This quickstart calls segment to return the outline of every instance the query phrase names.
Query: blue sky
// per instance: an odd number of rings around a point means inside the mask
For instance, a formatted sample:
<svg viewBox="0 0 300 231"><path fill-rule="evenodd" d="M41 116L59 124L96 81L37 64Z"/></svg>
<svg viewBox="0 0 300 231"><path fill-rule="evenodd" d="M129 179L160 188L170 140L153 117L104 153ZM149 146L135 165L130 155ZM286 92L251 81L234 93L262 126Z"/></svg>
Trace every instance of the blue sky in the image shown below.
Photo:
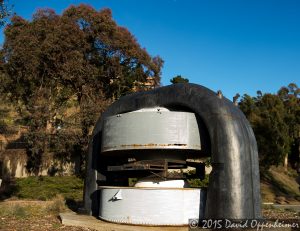
<svg viewBox="0 0 300 231"><path fill-rule="evenodd" d="M112 10L114 18L119 25L126 27L134 34L141 46L146 48L151 55L159 55L164 59L165 63L162 73L162 85L168 85L171 78L179 74L187 78L192 82L208 87L215 91L221 89L224 95L230 99L237 93L255 95L257 90L274 93L281 87L293 82L300 86L300 1L294 0L200 0L106 0L84 1L58 0L9 0L9 3L14 5L13 9L15 13L29 20L36 9L46 7L55 9L57 13L60 13L71 4L87 3L97 9L108 7ZM1 34L0 41L4 41L3 34Z"/></svg>

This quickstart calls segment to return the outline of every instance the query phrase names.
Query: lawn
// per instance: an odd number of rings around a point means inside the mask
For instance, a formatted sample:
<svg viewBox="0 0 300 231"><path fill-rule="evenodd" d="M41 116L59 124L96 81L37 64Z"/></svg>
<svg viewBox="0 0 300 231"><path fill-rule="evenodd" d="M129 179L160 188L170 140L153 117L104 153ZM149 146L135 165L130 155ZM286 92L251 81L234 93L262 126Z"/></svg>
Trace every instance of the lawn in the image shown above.
<svg viewBox="0 0 300 231"><path fill-rule="evenodd" d="M73 176L66 176L62 177L56 176L52 177L48 176L40 176L38 177L33 176L25 178L19 178L15 180L15 189L12 193L12 195L20 199L26 199L47 200L52 199L58 195L62 195L65 199L74 200L79 201L77 200L82 200L83 190L83 180L77 177Z"/></svg>

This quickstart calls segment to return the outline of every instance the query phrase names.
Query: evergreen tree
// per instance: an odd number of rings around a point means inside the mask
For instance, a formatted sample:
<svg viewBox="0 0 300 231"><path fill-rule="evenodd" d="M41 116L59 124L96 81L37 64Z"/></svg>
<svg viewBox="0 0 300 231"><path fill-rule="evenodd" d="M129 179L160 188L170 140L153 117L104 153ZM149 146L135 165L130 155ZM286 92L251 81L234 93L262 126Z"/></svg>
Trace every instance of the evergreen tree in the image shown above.
<svg viewBox="0 0 300 231"><path fill-rule="evenodd" d="M251 97L245 94L239 104L240 109L242 110L250 122L254 131L257 140L260 162L260 166L265 169L269 168L272 165L278 165L284 163L288 156L292 154L293 150L300 150L297 147L300 134L300 108L299 89L296 84L291 84L287 87L282 87L277 94L263 94L259 90L256 97ZM297 157L291 158L293 167L294 166L298 165L299 161L299 152L293 155ZM296 146L296 149L291 147Z"/></svg>
<svg viewBox="0 0 300 231"><path fill-rule="evenodd" d="M181 76L182 75L178 75L174 77L169 81L173 84L180 83L187 83L190 81L188 79Z"/></svg>

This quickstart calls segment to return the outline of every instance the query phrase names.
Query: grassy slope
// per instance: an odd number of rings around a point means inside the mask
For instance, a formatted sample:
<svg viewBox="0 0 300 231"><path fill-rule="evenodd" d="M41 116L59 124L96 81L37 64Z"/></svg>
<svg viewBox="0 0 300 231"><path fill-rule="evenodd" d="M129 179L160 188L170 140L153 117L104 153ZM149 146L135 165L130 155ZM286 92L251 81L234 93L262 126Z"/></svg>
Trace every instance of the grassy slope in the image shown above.
<svg viewBox="0 0 300 231"><path fill-rule="evenodd" d="M53 177L48 176L38 177L31 176L26 178L19 178L15 180L13 190L11 190L10 196L19 198L20 199L48 200L53 198L59 195L63 196L66 200L71 200L78 201L82 200L83 190L83 180L79 178L72 176L67 176L61 177L57 176Z"/></svg>
<svg viewBox="0 0 300 231"><path fill-rule="evenodd" d="M263 202L270 202L284 204L300 204L300 196L299 185L297 182L298 174L293 170L285 171L283 167L272 167L269 171L261 175L261 188L262 198Z"/></svg>

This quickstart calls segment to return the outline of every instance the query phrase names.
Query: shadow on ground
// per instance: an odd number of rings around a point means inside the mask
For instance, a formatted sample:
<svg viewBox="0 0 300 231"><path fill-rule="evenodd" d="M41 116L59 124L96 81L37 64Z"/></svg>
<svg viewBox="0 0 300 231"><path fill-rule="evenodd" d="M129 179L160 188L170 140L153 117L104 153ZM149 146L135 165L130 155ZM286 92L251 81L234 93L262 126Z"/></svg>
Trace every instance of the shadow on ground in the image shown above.
<svg viewBox="0 0 300 231"><path fill-rule="evenodd" d="M74 212L78 213L80 208L84 207L83 206L83 201L78 201L71 198L66 198L66 206L71 210Z"/></svg>
<svg viewBox="0 0 300 231"><path fill-rule="evenodd" d="M3 179L0 189L0 201L6 200L7 199L18 193L19 189L19 188L16 183L14 179L12 179L6 178L8 179Z"/></svg>

